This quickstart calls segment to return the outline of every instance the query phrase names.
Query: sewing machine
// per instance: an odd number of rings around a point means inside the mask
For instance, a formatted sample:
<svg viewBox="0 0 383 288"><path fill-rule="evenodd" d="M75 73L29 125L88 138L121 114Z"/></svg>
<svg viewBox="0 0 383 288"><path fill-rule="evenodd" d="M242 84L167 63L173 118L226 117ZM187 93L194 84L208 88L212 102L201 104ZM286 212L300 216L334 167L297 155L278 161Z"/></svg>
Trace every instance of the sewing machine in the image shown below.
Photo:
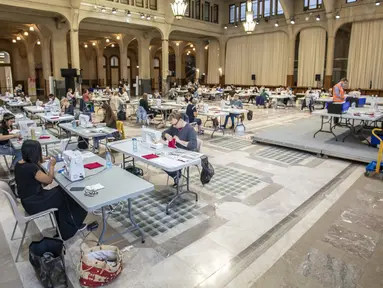
<svg viewBox="0 0 383 288"><path fill-rule="evenodd" d="M163 148L163 144L158 142L162 141L161 140L161 132L153 129L147 128L142 128L142 141L147 144L152 148L156 149L160 149Z"/></svg>
<svg viewBox="0 0 383 288"><path fill-rule="evenodd" d="M71 182L81 180L85 178L85 174L83 160L81 152L79 151L77 151L67 150L63 152L62 157L65 164L65 169L63 173L63 174L68 180L73 181Z"/></svg>
<svg viewBox="0 0 383 288"><path fill-rule="evenodd" d="M93 127L93 125L90 121L90 117L89 115L81 114L80 113L79 120L80 126L84 128L89 128Z"/></svg>

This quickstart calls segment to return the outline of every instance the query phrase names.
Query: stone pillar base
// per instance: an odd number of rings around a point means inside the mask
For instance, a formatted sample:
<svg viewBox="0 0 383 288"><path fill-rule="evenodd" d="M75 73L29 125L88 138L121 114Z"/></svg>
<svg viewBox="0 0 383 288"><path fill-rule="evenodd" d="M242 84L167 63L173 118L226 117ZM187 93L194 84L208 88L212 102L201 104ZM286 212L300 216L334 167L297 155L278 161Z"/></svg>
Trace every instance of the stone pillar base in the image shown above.
<svg viewBox="0 0 383 288"><path fill-rule="evenodd" d="M332 79L332 75L325 75L324 80L324 87L327 91L328 89L333 87Z"/></svg>
<svg viewBox="0 0 383 288"><path fill-rule="evenodd" d="M287 75L286 85L291 87L294 86L294 75Z"/></svg>

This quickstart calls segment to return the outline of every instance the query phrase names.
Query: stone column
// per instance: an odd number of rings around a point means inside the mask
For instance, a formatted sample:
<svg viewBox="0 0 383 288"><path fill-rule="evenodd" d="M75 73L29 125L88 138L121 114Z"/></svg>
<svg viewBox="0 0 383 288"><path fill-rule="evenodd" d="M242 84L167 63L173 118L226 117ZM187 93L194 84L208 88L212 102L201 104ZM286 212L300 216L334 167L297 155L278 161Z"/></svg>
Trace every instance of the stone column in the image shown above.
<svg viewBox="0 0 383 288"><path fill-rule="evenodd" d="M150 38L140 37L139 40L139 45L138 49L139 55L139 59L138 63L139 69L138 73L140 81L141 81L140 94L145 93L151 93L152 91L151 85L150 70L150 52L149 48L150 44Z"/></svg>
<svg viewBox="0 0 383 288"><path fill-rule="evenodd" d="M288 63L288 67L286 83L287 86L293 86L294 84L294 70L295 52L295 38L290 38L289 41Z"/></svg>
<svg viewBox="0 0 383 288"><path fill-rule="evenodd" d="M182 48L181 50L180 46L176 46L177 48L175 49L176 67L176 79L179 80L182 78Z"/></svg>
<svg viewBox="0 0 383 288"><path fill-rule="evenodd" d="M128 76L127 59L127 48L125 45L121 45L120 48L120 70L121 78L125 80L127 80Z"/></svg>
<svg viewBox="0 0 383 288"><path fill-rule="evenodd" d="M30 85L28 80L27 84L27 87L24 87L25 90L28 95L29 93L29 96L36 96L36 75L35 64L34 53L35 43L28 43L27 46L27 51L28 71L28 78L31 78L34 82L33 81ZM30 87L31 89L28 88Z"/></svg>
<svg viewBox="0 0 383 288"><path fill-rule="evenodd" d="M104 60L103 54L104 52L104 46L102 42L97 42L95 50L96 48L97 67L97 79L98 85L102 87L103 86L105 85L104 72L104 66L103 68Z"/></svg>
<svg viewBox="0 0 383 288"><path fill-rule="evenodd" d="M72 29L71 31L70 29L70 39L71 57L71 63L72 69L80 69L80 64L79 47L79 43L78 30L76 30Z"/></svg>
<svg viewBox="0 0 383 288"><path fill-rule="evenodd" d="M332 77L333 69L335 41L335 37L330 35L328 36L327 49L326 69L326 71L324 81L324 88L327 89L331 88L332 86Z"/></svg>
<svg viewBox="0 0 383 288"><path fill-rule="evenodd" d="M164 96L166 94L168 90L167 83L167 77L169 73L169 43L168 39L162 39L162 83L162 92Z"/></svg>
<svg viewBox="0 0 383 288"><path fill-rule="evenodd" d="M42 57L43 73L44 79L47 81L51 75L51 66L50 47L50 41L51 41L49 37L44 37L41 41L41 49Z"/></svg>
<svg viewBox="0 0 383 288"><path fill-rule="evenodd" d="M53 71L53 75L56 80L62 80L61 73L60 69L63 69L68 68L68 62L67 43L66 34L67 36L67 31L61 30L56 30L52 35L52 55Z"/></svg>

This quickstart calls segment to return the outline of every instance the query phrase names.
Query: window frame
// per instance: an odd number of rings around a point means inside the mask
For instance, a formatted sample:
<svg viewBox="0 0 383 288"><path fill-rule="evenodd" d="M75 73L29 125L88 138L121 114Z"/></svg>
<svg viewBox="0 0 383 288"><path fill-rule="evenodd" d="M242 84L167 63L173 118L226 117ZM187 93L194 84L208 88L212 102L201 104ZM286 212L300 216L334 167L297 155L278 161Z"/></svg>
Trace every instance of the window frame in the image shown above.
<svg viewBox="0 0 383 288"><path fill-rule="evenodd" d="M304 9L303 9L304 11L315 10L322 9L323 7L323 0L304 0ZM312 1L316 1L316 6L311 8L311 4L310 2Z"/></svg>
<svg viewBox="0 0 383 288"><path fill-rule="evenodd" d="M218 24L219 22L219 6L217 4L213 4L212 11L212 22Z"/></svg>
<svg viewBox="0 0 383 288"><path fill-rule="evenodd" d="M237 22L244 22L246 21L246 17L247 3L246 1L244 2L240 2L239 9L239 18ZM243 11L242 12L243 7L244 5L244 13L242 13ZM242 15L243 14L245 15Z"/></svg>
<svg viewBox="0 0 383 288"><path fill-rule="evenodd" d="M210 16L210 2L206 1L205 0L203 8L204 10L203 20L209 22L210 22L211 17ZM208 12L206 16L206 11Z"/></svg>

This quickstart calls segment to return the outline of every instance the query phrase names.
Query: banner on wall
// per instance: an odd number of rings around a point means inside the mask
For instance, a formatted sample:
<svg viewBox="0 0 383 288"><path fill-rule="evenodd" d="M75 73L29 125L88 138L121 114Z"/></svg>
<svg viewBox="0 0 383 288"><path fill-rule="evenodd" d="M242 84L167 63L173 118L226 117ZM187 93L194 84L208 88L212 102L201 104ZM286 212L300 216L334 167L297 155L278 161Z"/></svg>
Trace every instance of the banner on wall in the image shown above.
<svg viewBox="0 0 383 288"><path fill-rule="evenodd" d="M29 77L28 80L28 95L31 96L36 96L36 78L34 77Z"/></svg>

